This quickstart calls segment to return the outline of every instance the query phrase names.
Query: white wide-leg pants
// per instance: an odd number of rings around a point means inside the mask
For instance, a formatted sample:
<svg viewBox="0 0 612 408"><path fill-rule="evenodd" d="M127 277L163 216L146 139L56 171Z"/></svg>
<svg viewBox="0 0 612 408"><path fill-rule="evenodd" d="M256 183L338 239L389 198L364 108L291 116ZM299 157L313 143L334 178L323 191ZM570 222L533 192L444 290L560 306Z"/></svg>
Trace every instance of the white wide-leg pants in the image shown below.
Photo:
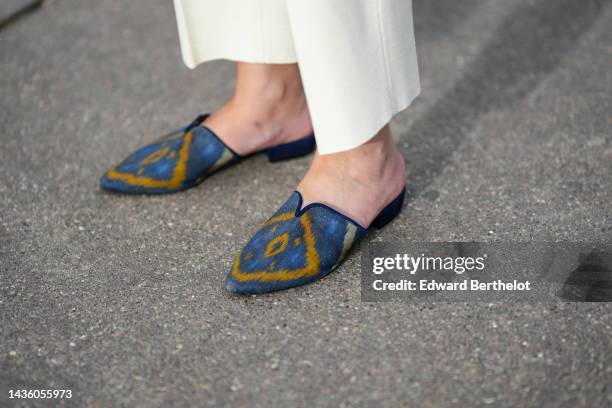
<svg viewBox="0 0 612 408"><path fill-rule="evenodd" d="M221 59L259 63L298 63L313 124L319 153L328 154L355 148L375 135L398 112L406 108L419 93L420 89L413 25L411 0L174 0L183 60L188 67L193 68L205 61Z"/></svg>

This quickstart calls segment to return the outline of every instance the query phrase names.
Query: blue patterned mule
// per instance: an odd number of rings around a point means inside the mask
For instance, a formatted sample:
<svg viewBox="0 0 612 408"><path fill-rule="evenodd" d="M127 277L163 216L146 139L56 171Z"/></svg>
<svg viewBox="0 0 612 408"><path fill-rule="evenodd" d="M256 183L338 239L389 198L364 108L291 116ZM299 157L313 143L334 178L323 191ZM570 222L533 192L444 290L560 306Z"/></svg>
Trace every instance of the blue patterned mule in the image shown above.
<svg viewBox="0 0 612 408"><path fill-rule="evenodd" d="M100 179L100 185L103 190L129 194L161 194L178 192L193 187L215 172L229 167L252 155L242 156L234 152L211 130L201 124L208 115L200 115L189 125L166 135L156 142L148 145L137 150L121 162L111 167ZM277 161L295 158L311 153L316 148L313 134L294 142L277 146L254 153L266 153L270 161Z"/></svg>
<svg viewBox="0 0 612 408"><path fill-rule="evenodd" d="M367 229L350 218L323 204L314 203L302 208L302 196L296 190L289 199L260 229L246 245L235 259L226 279L226 289L231 292L249 294L270 292L302 285L321 279L335 269L342 261L350 250L366 233ZM375 228L381 229L401 212L405 193L405 188L401 194L382 210L372 223Z"/></svg>

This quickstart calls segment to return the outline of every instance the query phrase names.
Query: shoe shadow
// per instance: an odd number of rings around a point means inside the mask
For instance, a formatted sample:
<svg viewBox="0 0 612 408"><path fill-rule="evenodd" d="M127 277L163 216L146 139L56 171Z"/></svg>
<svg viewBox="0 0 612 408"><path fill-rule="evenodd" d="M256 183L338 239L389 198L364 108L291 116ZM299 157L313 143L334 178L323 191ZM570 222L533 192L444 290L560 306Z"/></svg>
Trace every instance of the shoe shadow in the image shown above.
<svg viewBox="0 0 612 408"><path fill-rule="evenodd" d="M408 200L413 200L431 184L447 165L453 153L481 117L494 110L506 110L517 104L558 66L563 56L570 51L584 33L602 13L603 7L611 2L604 0L538 0L526 5L519 6L499 27L492 35L491 39L475 60L466 67L465 74L424 116L416 121L401 139L408 142L402 149L409 168ZM429 12L439 12L428 5Z"/></svg>
<svg viewBox="0 0 612 408"><path fill-rule="evenodd" d="M606 264L605 260L594 251L581 257L579 266L569 274L559 292L558 297L566 301L579 302L612 302L612 271Z"/></svg>

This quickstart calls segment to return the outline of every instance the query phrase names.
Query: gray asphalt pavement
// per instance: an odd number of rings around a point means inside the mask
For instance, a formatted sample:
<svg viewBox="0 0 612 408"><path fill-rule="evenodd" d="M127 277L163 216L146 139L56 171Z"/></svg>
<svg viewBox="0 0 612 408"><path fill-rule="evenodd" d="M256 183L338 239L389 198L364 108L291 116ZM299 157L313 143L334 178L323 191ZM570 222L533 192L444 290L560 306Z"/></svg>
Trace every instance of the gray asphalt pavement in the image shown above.
<svg viewBox="0 0 612 408"><path fill-rule="evenodd" d="M272 165L260 156L213 177L201 186L178 195L159 197L125 197L102 193L97 185L101 172L132 149L222 103L231 91L233 68L229 62L212 62L190 72L181 63L172 5L163 0L95 1L58 0L6 26L0 33L0 406L13 406L8 389L73 389L73 399L63 403L81 406L422 406L612 407L612 303L487 304L483 303L363 303L360 298L359 252L355 253L335 272L318 283L268 296L240 297L227 294L222 284L229 264L248 236L285 200L307 168L310 158ZM408 163L409 198L400 219L369 239L389 241L551 241L612 242L612 0L414 0L423 95L392 123ZM47 404L30 400L21 404Z"/></svg>

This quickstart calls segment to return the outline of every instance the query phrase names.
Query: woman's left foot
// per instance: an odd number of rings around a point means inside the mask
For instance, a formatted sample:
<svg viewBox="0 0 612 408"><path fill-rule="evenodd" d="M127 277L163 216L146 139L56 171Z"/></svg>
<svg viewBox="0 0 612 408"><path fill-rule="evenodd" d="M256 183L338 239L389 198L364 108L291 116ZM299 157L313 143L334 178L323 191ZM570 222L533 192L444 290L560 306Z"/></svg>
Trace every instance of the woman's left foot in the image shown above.
<svg viewBox="0 0 612 408"><path fill-rule="evenodd" d="M366 228L381 211L388 204L404 189L406 181L405 161L402 155L397 149L391 135L389 126L385 126L377 135L361 146L347 151L325 155L316 154L306 175L298 185L297 189L303 196L305 205L316 202L323 203L353 219Z"/></svg>
<svg viewBox="0 0 612 408"><path fill-rule="evenodd" d="M320 279L337 267L357 241L361 240L370 224L380 229L401 212L405 191L405 166L403 158L395 147L388 128L386 126L379 134L367 143L353 150L324 156L316 155L310 169L292 196L260 229L237 256L227 277L226 288L229 292L244 293L264 293L302 285Z"/></svg>

